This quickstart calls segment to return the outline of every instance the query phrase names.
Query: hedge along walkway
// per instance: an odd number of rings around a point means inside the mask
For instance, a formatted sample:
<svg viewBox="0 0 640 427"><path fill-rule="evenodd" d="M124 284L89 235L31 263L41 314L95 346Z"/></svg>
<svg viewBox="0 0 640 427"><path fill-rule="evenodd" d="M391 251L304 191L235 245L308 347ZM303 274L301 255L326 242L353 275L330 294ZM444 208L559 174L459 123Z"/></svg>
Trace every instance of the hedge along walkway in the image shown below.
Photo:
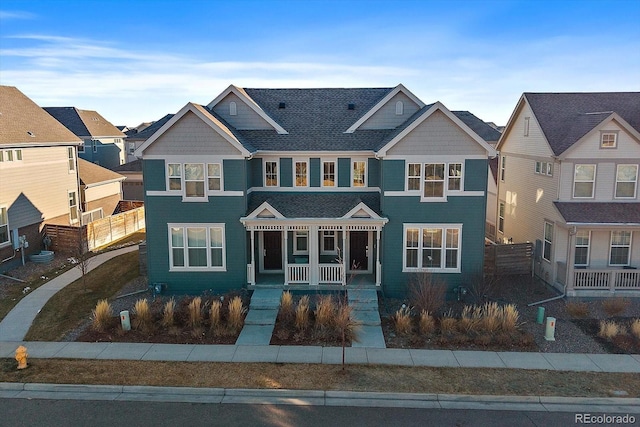
<svg viewBox="0 0 640 427"><path fill-rule="evenodd" d="M41 286L20 301L5 317L0 323L0 342L23 341L34 320L40 311L51 297L62 289L82 277L81 271L79 267L75 267ZM132 246L99 254L92 258L88 266L88 272L94 269L109 260L123 254L138 250L138 246Z"/></svg>

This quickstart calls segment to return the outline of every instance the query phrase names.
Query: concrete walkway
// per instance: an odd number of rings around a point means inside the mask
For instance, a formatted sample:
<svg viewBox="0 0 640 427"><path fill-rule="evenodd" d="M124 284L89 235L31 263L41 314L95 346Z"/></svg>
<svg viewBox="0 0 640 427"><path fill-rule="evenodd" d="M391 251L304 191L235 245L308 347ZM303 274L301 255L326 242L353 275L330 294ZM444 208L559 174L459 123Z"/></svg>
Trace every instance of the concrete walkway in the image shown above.
<svg viewBox="0 0 640 427"><path fill-rule="evenodd" d="M0 323L0 341L18 341L23 340L37 315L52 296L68 285L81 277L81 272L78 266L71 269L41 286L29 294L18 303L5 317ZM103 253L95 256L88 265L88 272L107 261L117 256L130 252L138 250L138 246L130 246L124 248Z"/></svg>
<svg viewBox="0 0 640 427"><path fill-rule="evenodd" d="M386 348L385 342L381 325L381 321L379 313L377 289L347 289L349 307L352 307L352 314L355 320L359 321L361 325L358 336L358 341L352 343L352 347L359 348Z"/></svg>
<svg viewBox="0 0 640 427"><path fill-rule="evenodd" d="M280 305L280 301L283 291L282 289L266 288L258 288L253 291L247 315L245 319L244 326L236 342L236 345L253 345L268 346L270 342L275 324Z"/></svg>

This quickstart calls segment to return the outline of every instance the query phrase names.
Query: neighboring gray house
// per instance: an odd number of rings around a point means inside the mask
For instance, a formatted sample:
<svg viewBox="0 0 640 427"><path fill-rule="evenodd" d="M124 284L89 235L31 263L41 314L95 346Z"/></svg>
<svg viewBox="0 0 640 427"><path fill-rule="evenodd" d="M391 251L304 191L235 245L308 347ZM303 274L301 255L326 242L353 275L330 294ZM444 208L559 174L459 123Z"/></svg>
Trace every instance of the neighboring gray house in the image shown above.
<svg viewBox="0 0 640 427"><path fill-rule="evenodd" d="M126 163L138 160L134 154L135 150L140 146L159 129L169 120L173 117L174 114L168 114L154 122L147 122L143 123L137 127L129 130L126 133L125 143L127 151Z"/></svg>
<svg viewBox="0 0 640 427"><path fill-rule="evenodd" d="M545 281L565 291L569 296L626 295L640 291L640 195L638 189L638 176L640 165L640 92L615 93L523 93L497 146L500 156L498 168L498 211L496 220L498 239L505 243L537 242L535 273Z"/></svg>
<svg viewBox="0 0 640 427"><path fill-rule="evenodd" d="M124 164L118 167L114 168L114 171L127 178L122 184L123 200L134 201L144 201L144 195L142 167L142 160L138 159Z"/></svg>
<svg viewBox="0 0 640 427"><path fill-rule="evenodd" d="M81 220L83 225L87 223L113 214L123 196L123 181L125 181L126 177L118 173L82 159L78 159L78 167L80 183L80 199L82 206Z"/></svg>
<svg viewBox="0 0 640 427"><path fill-rule="evenodd" d="M126 162L126 155L124 142L125 134L118 129L98 113L90 110L83 110L73 107L45 107L44 109L78 137L84 141L78 152L79 157L107 168L112 169Z"/></svg>

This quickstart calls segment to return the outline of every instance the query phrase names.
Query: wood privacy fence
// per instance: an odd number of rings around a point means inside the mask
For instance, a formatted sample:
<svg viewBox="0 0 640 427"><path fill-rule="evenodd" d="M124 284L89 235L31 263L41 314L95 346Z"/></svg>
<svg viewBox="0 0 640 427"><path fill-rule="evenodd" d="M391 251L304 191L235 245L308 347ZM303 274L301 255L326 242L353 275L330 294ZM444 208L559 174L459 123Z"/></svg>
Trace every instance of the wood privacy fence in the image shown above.
<svg viewBox="0 0 640 427"><path fill-rule="evenodd" d="M485 252L484 263L485 275L504 275L531 274L532 260L534 253L534 243L521 243L519 244L507 244L489 245L485 246Z"/></svg>
<svg viewBox="0 0 640 427"><path fill-rule="evenodd" d="M82 238L84 241L83 250L93 250L145 228L144 206L91 222L81 227L56 225L47 224L45 227L45 233L52 239L52 250L67 253L76 253Z"/></svg>

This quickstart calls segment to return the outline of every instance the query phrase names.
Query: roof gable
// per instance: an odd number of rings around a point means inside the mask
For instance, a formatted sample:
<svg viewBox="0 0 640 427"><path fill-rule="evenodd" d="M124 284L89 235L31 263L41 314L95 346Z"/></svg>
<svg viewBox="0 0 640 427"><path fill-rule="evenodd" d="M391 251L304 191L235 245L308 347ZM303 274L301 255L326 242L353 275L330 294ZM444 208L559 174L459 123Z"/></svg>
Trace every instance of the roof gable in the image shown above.
<svg viewBox="0 0 640 427"><path fill-rule="evenodd" d="M87 138L110 137L119 138L127 136L94 110L81 110L74 107L44 107L45 110L77 136L81 138Z"/></svg>
<svg viewBox="0 0 640 427"><path fill-rule="evenodd" d="M601 131L607 130L612 122L618 127L625 131L634 139L636 143L640 143L640 133L616 113L597 113L592 115L581 115L575 123L570 127L567 139L570 140L576 139L576 141L563 151L559 158L564 159L571 155L583 145L585 141L593 139L594 134L598 134ZM598 137L597 146L591 148L597 150L600 142ZM589 129L587 132L583 134L585 129ZM583 122L587 122L586 126ZM593 123L596 123L594 127Z"/></svg>

